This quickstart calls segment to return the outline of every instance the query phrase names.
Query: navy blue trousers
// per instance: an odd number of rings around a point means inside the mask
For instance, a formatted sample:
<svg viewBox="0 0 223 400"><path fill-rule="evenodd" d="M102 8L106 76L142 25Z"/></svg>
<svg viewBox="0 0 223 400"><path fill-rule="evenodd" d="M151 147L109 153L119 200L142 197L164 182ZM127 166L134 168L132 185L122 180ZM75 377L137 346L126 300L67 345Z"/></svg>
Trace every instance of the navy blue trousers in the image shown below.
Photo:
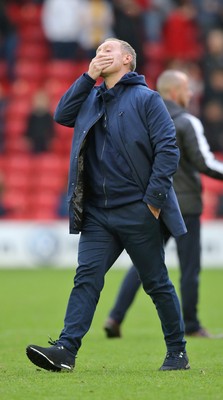
<svg viewBox="0 0 223 400"><path fill-rule="evenodd" d="M180 267L180 287L182 306L183 315L186 333L191 333L197 331L201 326L197 316L198 312L197 308L199 296L199 284L200 262L200 215L186 215L184 218L188 233L176 239L177 250ZM130 307L141 284L138 273L135 267L133 265L128 271L125 276L120 287L114 306L110 312L109 316L116 321L121 324L129 308ZM165 241L166 243L169 237L165 237Z"/></svg>
<svg viewBox="0 0 223 400"><path fill-rule="evenodd" d="M178 298L173 285L168 276L167 269L164 262L163 235L160 222L152 214L145 203L139 201L135 203L112 209L100 209L90 206L86 206L82 232L80 237L78 253L78 265L74 282L74 286L71 292L64 321L64 327L57 342L76 354L81 345L82 339L89 329L91 324L104 282L104 278L106 273L114 263L123 250L126 249L139 274L144 290L152 299L155 305L160 319L166 345L169 351L181 351L185 350L184 326Z"/></svg>

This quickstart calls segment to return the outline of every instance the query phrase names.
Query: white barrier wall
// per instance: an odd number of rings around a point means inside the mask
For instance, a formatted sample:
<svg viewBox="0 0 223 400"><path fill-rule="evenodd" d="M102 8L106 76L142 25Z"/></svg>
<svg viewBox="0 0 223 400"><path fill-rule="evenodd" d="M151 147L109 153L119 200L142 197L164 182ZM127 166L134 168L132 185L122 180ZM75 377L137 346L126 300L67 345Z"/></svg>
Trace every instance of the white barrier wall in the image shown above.
<svg viewBox="0 0 223 400"><path fill-rule="evenodd" d="M32 268L44 266L51 266L60 268L73 267L77 265L77 259L78 235L69 235L68 230L68 221L48 222L28 222L2 221L0 224L0 268ZM203 267L223 267L223 221L212 221L203 223L202 228L202 263ZM174 267L178 265L174 240L170 239L166 248L166 262L167 266ZM124 251L115 264L116 267L127 267L132 263L127 255Z"/></svg>

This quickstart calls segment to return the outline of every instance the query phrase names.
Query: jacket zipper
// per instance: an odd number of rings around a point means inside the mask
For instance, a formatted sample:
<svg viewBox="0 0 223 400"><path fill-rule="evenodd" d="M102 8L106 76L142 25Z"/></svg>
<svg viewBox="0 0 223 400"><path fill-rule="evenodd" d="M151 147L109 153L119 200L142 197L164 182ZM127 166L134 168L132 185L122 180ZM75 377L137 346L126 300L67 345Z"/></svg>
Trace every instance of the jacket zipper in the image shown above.
<svg viewBox="0 0 223 400"><path fill-rule="evenodd" d="M105 199L105 207L107 207L108 199L107 200L106 185L106 177L104 173L103 186L102 184L103 190L103 191ZM107 136L105 133L105 136L102 148L101 155L101 161L103 158L106 142ZM104 118L104 125L103 123L105 130L106 132L107 126L107 118L105 113Z"/></svg>
<svg viewBox="0 0 223 400"><path fill-rule="evenodd" d="M102 114L99 114L98 118L97 118L88 130L84 131L83 130L84 135L84 139L82 139L81 144L79 148L76 157L75 155L75 159L78 159L80 154L81 149L85 142L85 140L89 132L93 125L95 125L97 121L101 118ZM78 163L77 164L77 172L76 177L77 175L76 183L77 184L79 174L79 170ZM74 191L75 193L76 188L76 184L75 186L73 193Z"/></svg>

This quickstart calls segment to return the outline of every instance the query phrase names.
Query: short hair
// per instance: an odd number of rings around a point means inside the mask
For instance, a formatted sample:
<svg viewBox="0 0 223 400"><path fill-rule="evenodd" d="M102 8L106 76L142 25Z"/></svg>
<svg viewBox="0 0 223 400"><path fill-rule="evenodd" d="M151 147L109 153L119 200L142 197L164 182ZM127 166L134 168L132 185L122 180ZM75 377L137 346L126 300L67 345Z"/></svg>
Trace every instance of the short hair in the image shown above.
<svg viewBox="0 0 223 400"><path fill-rule="evenodd" d="M116 38L108 38L104 40L106 41L104 42L111 41L116 41L120 43L122 48L124 52L131 54L132 58L132 60L130 64L130 69L131 71L135 71L136 67L136 58L137 56L135 51L133 47L127 42L123 40Z"/></svg>
<svg viewBox="0 0 223 400"><path fill-rule="evenodd" d="M161 73L157 80L157 89L159 93L160 93L163 98L167 94L168 94L171 89L171 88L180 86L182 83L182 81L187 75L183 72L179 70L173 70L169 69Z"/></svg>

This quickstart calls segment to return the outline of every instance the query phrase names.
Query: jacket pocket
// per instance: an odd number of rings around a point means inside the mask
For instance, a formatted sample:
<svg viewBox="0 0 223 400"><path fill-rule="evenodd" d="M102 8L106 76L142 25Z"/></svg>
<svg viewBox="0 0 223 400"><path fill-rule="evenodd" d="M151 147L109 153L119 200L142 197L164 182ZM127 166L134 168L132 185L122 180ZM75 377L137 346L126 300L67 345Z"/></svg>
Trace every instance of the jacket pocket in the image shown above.
<svg viewBox="0 0 223 400"><path fill-rule="evenodd" d="M159 216L158 218L156 218L146 203L144 203L147 209L147 210L152 218L156 220L154 221L158 221L159 220Z"/></svg>

